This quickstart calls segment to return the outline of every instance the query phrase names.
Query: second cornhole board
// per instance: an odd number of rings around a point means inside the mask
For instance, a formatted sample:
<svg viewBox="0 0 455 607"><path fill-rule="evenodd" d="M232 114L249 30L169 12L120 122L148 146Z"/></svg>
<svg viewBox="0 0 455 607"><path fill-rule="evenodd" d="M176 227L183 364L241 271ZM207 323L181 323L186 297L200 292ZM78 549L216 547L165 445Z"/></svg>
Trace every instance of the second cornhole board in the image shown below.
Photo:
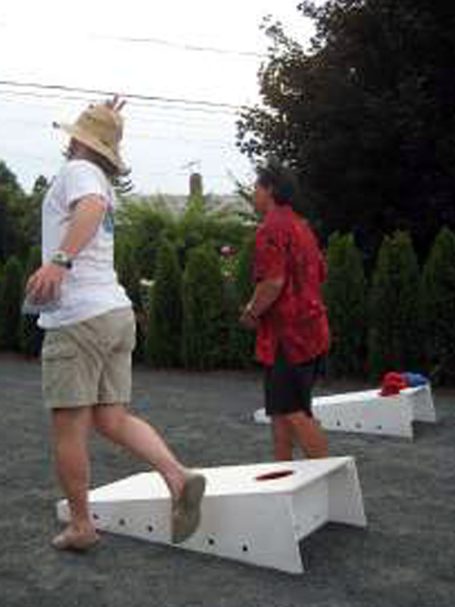
<svg viewBox="0 0 455 607"><path fill-rule="evenodd" d="M313 398L312 406L314 417L319 420L323 428L329 431L338 431L373 434L413 438L413 421L435 423L436 415L430 385L420 387L403 389L398 395L382 397L377 390L360 391ZM254 418L257 423L270 423L269 419L265 414L264 409L260 409L254 413Z"/></svg>
<svg viewBox="0 0 455 607"><path fill-rule="evenodd" d="M304 572L298 542L328 522L342 523L362 527L366 525L362 496L354 460L350 457L209 468L200 471L207 477L207 489L202 505L202 517L200 527L192 537L178 547L194 551L206 553L294 573ZM89 497L91 515L96 527L100 530L170 545L170 500L167 488L158 473L141 473L91 491ZM66 523L70 517L67 502L62 500L57 506L58 518Z"/></svg>

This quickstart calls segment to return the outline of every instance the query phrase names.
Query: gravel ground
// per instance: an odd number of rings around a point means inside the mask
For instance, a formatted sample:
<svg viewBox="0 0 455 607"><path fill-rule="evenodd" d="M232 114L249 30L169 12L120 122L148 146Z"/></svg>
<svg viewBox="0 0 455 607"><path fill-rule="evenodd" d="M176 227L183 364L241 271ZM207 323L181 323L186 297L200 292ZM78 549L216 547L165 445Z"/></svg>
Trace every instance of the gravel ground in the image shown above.
<svg viewBox="0 0 455 607"><path fill-rule="evenodd" d="M51 472L47 420L40 402L40 372L38 364L5 357L0 360L0 396L3 409L0 424L0 607L143 607L300 607L455 607L455 392L439 391L435 397L439 420L437 426L417 424L415 441L342 434L330 434L331 455L355 455L369 522L367 530L329 524L302 543L303 558L308 570L305 575L291 575L121 537L107 536L98 548L85 556L55 553L48 544L57 527L53 507L59 495ZM270 461L272 457L268 428L252 424L251 415L261 404L260 378L256 374L218 373L205 375L174 372L152 372L140 369L135 372L134 409L161 429L180 457L189 464L203 466ZM110 482L147 468L126 454L95 438L92 445L94 485ZM354 385L325 385L324 392L361 388Z"/></svg>

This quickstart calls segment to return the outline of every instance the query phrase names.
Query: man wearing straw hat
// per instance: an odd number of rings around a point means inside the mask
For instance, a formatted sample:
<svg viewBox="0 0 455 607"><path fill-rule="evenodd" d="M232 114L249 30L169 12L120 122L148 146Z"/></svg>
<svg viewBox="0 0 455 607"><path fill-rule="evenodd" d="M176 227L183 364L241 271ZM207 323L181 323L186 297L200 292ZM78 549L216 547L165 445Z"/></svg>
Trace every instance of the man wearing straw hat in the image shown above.
<svg viewBox="0 0 455 607"><path fill-rule="evenodd" d="M51 413L53 445L56 469L61 486L69 501L71 521L67 528L52 540L53 547L64 550L87 550L99 540L92 522L88 504L89 470L88 437L92 429L146 461L160 472L168 486L172 499L171 525L173 542L182 542L195 531L199 523L201 502L205 488L205 478L182 465L152 427L127 411L131 389L131 357L135 344L135 321L130 300L118 282L113 265L113 215L115 199L112 181L127 172L118 152L124 126L120 112L124 103L115 98L107 103L89 106L73 125L58 125L70 135L66 163L51 185L43 203L42 230L43 266L28 280L26 301L42 310L38 322L46 331L42 354L44 401Z"/></svg>

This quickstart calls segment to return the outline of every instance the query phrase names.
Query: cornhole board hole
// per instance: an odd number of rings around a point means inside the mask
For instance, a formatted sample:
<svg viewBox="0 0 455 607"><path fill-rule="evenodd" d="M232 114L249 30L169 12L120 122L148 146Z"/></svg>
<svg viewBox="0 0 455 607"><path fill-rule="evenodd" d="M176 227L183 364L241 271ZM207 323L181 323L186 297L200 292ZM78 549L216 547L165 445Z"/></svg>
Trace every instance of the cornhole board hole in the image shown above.
<svg viewBox="0 0 455 607"><path fill-rule="evenodd" d="M195 534L177 547L227 558L297 574L304 571L298 542L328 522L342 523L362 527L366 526L361 490L354 460L350 457L322 459L223 467L202 469L207 479L207 489L202 505L201 525ZM170 544L170 514L171 504L168 490L159 475L151 472L138 474L96 489L89 493L90 510L95 526L100 530L163 544ZM60 521L67 522L69 517L68 505L65 499L57 504L57 514Z"/></svg>
<svg viewBox="0 0 455 607"><path fill-rule="evenodd" d="M318 397L314 398L312 406L314 417L320 421L323 428L330 431L340 431L395 436L413 439L413 421L433 423L437 421L430 384L421 387L411 388L406 388L396 395L384 397L380 395L379 390L372 390ZM269 423L270 419L266 415L264 409L260 409L254 413L254 418L257 423Z"/></svg>

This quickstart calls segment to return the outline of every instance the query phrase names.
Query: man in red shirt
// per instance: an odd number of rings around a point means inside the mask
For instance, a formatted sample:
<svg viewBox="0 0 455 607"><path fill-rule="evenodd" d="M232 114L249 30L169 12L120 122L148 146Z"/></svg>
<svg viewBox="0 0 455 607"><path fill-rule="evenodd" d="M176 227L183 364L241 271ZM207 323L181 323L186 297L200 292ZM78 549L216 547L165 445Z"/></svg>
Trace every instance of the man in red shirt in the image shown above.
<svg viewBox="0 0 455 607"><path fill-rule="evenodd" d="M307 223L297 214L299 201L297 184L291 171L270 162L266 167L258 169L255 193L255 208L264 218L256 233L254 273L256 287L253 297L244 310L241 320L244 325L257 331L256 356L265 368L265 390L266 412L272 419L275 459L280 460L291 460L294 440L308 458L328 457L326 436L312 416L311 405L312 389L329 346L329 329L326 311L321 294L321 286L325 278L325 263L315 236Z"/></svg>

